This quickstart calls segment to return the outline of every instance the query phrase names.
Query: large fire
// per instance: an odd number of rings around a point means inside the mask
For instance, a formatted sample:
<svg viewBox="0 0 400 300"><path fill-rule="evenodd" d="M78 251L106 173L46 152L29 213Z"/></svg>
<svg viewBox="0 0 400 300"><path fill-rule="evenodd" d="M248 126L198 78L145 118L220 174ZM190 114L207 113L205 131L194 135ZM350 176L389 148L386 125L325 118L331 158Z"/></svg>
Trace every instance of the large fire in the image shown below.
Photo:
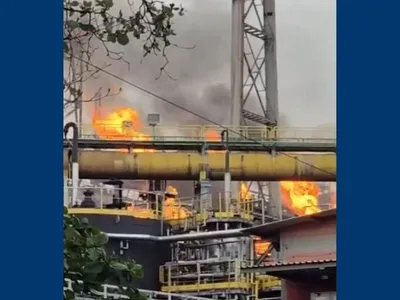
<svg viewBox="0 0 400 300"><path fill-rule="evenodd" d="M110 113L104 117L102 117L96 114L93 114L92 121L92 126L95 132L101 139L112 140L122 140L143 141L147 141L151 139L151 136L138 132L143 128L139 120L139 115L137 111L131 108L124 107L126 108L120 108ZM134 149L133 148L133 152L154 152L154 150Z"/></svg>
<svg viewBox="0 0 400 300"><path fill-rule="evenodd" d="M138 112L132 108L124 107L116 110L102 117L98 115L94 114L92 118L92 126L95 132L100 138L110 140L121 140L144 141L152 140L150 136L142 133L143 129ZM286 208L297 215L308 215L321 211L318 201L318 197L320 190L317 184L313 182L289 181L280 182L280 187L283 204ZM171 197L166 197L164 204L164 217L167 219L177 219L189 217L190 211L179 206L176 199L177 192L175 188L170 186L171 190L175 189ZM251 203L253 197L246 184L241 182L240 189L240 198L242 203ZM217 131L213 130L205 131L204 138L209 141L221 141L221 136ZM136 213L140 212L141 216L143 212L143 217L149 217L154 213L150 210L135 208ZM333 192L330 205L336 207L336 190ZM133 152L154 152L154 150L134 149Z"/></svg>
<svg viewBox="0 0 400 300"><path fill-rule="evenodd" d="M321 210L318 201L318 196L320 192L319 186L315 182L293 181L281 181L280 186L281 194L284 206L292 212L299 216L304 215L308 215L322 211Z"/></svg>

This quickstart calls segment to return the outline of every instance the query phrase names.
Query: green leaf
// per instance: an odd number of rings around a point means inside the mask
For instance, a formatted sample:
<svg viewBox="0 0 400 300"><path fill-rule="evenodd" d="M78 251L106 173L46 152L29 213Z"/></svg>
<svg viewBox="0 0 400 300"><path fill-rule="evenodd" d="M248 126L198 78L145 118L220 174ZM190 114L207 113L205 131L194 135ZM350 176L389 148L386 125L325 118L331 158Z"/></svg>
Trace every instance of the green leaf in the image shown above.
<svg viewBox="0 0 400 300"><path fill-rule="evenodd" d="M106 234L102 233L95 235L92 238L93 242L95 246L103 246L107 244L108 242L108 236Z"/></svg>
<svg viewBox="0 0 400 300"><path fill-rule="evenodd" d="M90 1L83 1L83 6L87 8L90 8L92 6L92 2Z"/></svg>
<svg viewBox="0 0 400 300"><path fill-rule="evenodd" d="M135 28L133 28L133 35L136 39L140 39L140 32Z"/></svg>
<svg viewBox="0 0 400 300"><path fill-rule="evenodd" d="M110 267L115 270L122 271L128 270L128 266L127 265L117 261L111 261L110 263Z"/></svg>
<svg viewBox="0 0 400 300"><path fill-rule="evenodd" d="M128 288L126 292L126 295L132 300L146 300L147 298L144 294L140 293L137 289L132 288Z"/></svg>
<svg viewBox="0 0 400 300"><path fill-rule="evenodd" d="M105 8L109 8L113 7L113 0L103 0L102 3Z"/></svg>
<svg viewBox="0 0 400 300"><path fill-rule="evenodd" d="M99 251L95 248L92 248L88 249L88 256L90 260L95 261L99 260L99 259L101 255Z"/></svg>
<svg viewBox="0 0 400 300"><path fill-rule="evenodd" d="M129 42L129 36L128 38L127 34L124 34L122 33L117 35L117 40L119 44L124 46L128 44Z"/></svg>
<svg viewBox="0 0 400 300"><path fill-rule="evenodd" d="M107 37L107 41L114 43L115 43L117 39L115 34L109 33Z"/></svg>
<svg viewBox="0 0 400 300"><path fill-rule="evenodd" d="M92 262L87 263L85 267L85 273L88 274L97 274L102 272L104 268L104 263L96 261L92 261Z"/></svg>
<svg viewBox="0 0 400 300"><path fill-rule="evenodd" d="M133 277L137 279L143 278L143 269L141 265L139 264L135 264L130 271L132 275L132 277Z"/></svg>
<svg viewBox="0 0 400 300"><path fill-rule="evenodd" d="M79 27L80 27L80 23L76 21L72 20L68 20L67 22L66 20L66 24L69 29L73 30Z"/></svg>
<svg viewBox="0 0 400 300"><path fill-rule="evenodd" d="M68 265L67 259L64 258L64 270L68 270L69 268L69 263Z"/></svg>
<svg viewBox="0 0 400 300"><path fill-rule="evenodd" d="M77 1L73 1L69 4L74 7L75 7L79 5L80 3Z"/></svg>
<svg viewBox="0 0 400 300"><path fill-rule="evenodd" d="M64 235L66 239L71 240L80 236L79 232L74 228L72 227L68 227L68 228L64 230Z"/></svg>
<svg viewBox="0 0 400 300"><path fill-rule="evenodd" d="M64 290L64 299L67 300L74 300L75 298L75 293L73 291L69 290Z"/></svg>
<svg viewBox="0 0 400 300"><path fill-rule="evenodd" d="M89 24L79 23L79 28L83 30L83 31L92 32L96 31L96 28L91 24Z"/></svg>

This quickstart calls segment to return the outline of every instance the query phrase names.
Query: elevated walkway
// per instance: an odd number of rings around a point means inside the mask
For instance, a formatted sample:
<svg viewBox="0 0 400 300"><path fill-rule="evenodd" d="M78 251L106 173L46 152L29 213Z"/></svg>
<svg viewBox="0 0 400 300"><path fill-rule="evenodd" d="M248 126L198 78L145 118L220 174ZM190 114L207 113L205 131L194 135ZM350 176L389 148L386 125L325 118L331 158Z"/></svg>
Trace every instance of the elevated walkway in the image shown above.
<svg viewBox="0 0 400 300"><path fill-rule="evenodd" d="M198 125L186 126L167 126L143 127L140 132L133 131L130 127L122 128L110 125L104 125L100 129L103 135L99 136L93 130L91 124L84 124L80 126L81 133L79 144L79 149L130 149L128 150L143 149L159 151L165 150L200 151L205 146L212 151L220 151L225 149L225 144L221 142L221 133L223 129L217 126L202 126ZM332 129L310 128L288 128L260 126L241 126L237 127L227 126L222 126L227 129L231 130L229 138L230 142L229 147L231 151L269 151L273 149L277 151L296 152L306 151L309 152L336 152L336 131ZM63 147L69 147L69 142L65 139Z"/></svg>
<svg viewBox="0 0 400 300"><path fill-rule="evenodd" d="M278 278L264 275L244 274L240 271L241 260L237 259L228 261L221 259L216 260L183 262L181 264L173 263L168 263L160 268L160 281L162 285L162 292L180 293L202 295L207 296L227 293L257 296L259 291L267 292L269 291L280 290L280 281ZM211 271L213 266L220 271Z"/></svg>
<svg viewBox="0 0 400 300"><path fill-rule="evenodd" d="M150 140L159 141L179 141L183 142L192 141L200 141L217 142L221 140L221 134L223 130L229 130L230 141L251 140L260 142L274 140L302 143L310 142L315 143L336 143L336 130L327 128L280 127L256 126L239 126L223 125L219 126L211 125L190 125L170 126L166 125L150 126L141 127L140 129L134 129L128 124L124 127L108 124L104 125L100 128L96 128L104 134L100 138L93 129L92 124L84 124L80 125L81 139L92 140L110 140L133 139L137 141L146 141Z"/></svg>
<svg viewBox="0 0 400 300"><path fill-rule="evenodd" d="M187 231L194 230L202 226L207 222L214 222L220 220L239 219L245 222L251 223L254 219L253 210L254 202L238 201L231 198L231 208L227 211L222 209L222 204L223 200L220 194L218 200L220 209L217 211L206 209L198 212L194 207L204 207L207 205L195 198L175 199L173 205L164 205L163 207L153 206L149 201L141 199L141 194L152 194L152 192L126 189L122 189L124 195L129 195L130 198L125 198L124 201L130 205L125 209L115 209L107 208L107 204L112 203L113 194L120 192L118 188L110 189L106 187L78 187L77 191L79 201L85 200L85 191L90 190L93 194L92 200L94 204L93 208L75 207L71 200L73 188L66 185L64 188L64 205L69 208L69 212L76 215L104 215L126 217L160 220L167 222L173 230ZM162 196L162 192L154 192L154 195ZM238 194L236 198L240 198Z"/></svg>

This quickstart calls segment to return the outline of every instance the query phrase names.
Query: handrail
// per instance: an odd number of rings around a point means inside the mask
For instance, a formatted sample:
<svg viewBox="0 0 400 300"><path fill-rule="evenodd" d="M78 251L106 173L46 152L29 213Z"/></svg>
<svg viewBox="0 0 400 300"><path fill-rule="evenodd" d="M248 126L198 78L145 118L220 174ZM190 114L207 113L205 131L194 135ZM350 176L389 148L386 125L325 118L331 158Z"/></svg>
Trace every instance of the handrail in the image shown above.
<svg viewBox="0 0 400 300"><path fill-rule="evenodd" d="M72 194L73 188L67 180L64 185L64 205L76 213L94 213L95 211L99 214L112 212L105 206L112 203L114 197L118 198L122 195L123 199L129 206L120 210L111 211L116 214L131 216L139 218L163 220L182 227L193 227L188 225L191 221L194 228L198 224L204 223L207 219L230 218L237 216L242 216L247 219L252 219L254 204L255 200L251 200L236 201L240 193L238 192L236 196L231 198L232 202L228 209L223 209L223 204L222 193L220 193L218 198L219 208L215 210L210 207L211 199L200 199L195 197L187 198L177 198L167 203L164 202L165 197L163 191L154 191L119 188L105 185L101 186L81 186L77 188L77 202L72 204ZM148 198L143 198L144 194ZM155 199L150 200L150 196Z"/></svg>
<svg viewBox="0 0 400 300"><path fill-rule="evenodd" d="M200 297L188 295L181 294L167 293L158 291L142 289L138 289L139 292L148 297L149 300L154 299L158 296L167 297L169 300L173 297L179 298L183 300L210 300L210 298ZM130 299L126 296L112 292L119 290L119 287L115 285L104 284L102 285L103 291L97 291L97 293L105 299L109 298L116 299ZM68 286L64 286L64 290L72 290L72 282L69 278L63 279Z"/></svg>
<svg viewBox="0 0 400 300"><path fill-rule="evenodd" d="M144 126L136 131L131 128L112 124L97 125L97 133L99 130L103 133L100 138L91 124L79 124L82 139L122 139L126 138L146 141L150 140L165 141L221 141L220 135L223 130L227 129L240 134L240 136L235 136L234 132L231 138L238 140L249 138L259 141L280 140L317 141L326 142L336 140L336 129L332 128L284 127L250 126L234 126L228 125L224 126L204 125L174 125Z"/></svg>

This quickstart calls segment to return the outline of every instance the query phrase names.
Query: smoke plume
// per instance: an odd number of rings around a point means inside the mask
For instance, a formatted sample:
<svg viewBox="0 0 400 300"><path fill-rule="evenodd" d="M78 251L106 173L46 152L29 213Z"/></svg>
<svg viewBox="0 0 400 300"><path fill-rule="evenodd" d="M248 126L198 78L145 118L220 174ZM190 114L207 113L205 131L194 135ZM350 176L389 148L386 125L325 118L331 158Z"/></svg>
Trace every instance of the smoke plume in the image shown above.
<svg viewBox="0 0 400 300"><path fill-rule="evenodd" d="M172 47L167 51L169 62L167 71L176 81L164 75L157 79L159 68L165 63L162 57L147 56L142 63L142 53L140 41L134 41L124 49L125 57L130 63L130 68L122 62L114 62L109 71L214 121L225 124L229 122L230 93L229 89L230 71L230 49L231 1L201 0L182 0L182 4L187 10L185 17L177 17L175 24L177 36L173 42L184 48ZM282 122L288 126L314 127L322 125L332 127L336 126L335 54L336 43L335 22L335 0L320 1L316 0L276 0L277 18L277 33L279 104ZM95 91L99 88L117 90L122 87L124 92L101 102L105 110L119 106L130 106L140 111L144 117L148 113L160 113L164 123L202 124L197 118L113 78L104 74L95 80L85 82L85 91ZM99 51L95 61L99 64L104 64L104 53ZM126 5L118 2L116 4L126 10ZM87 116L90 116L91 107L87 105ZM195 47L189 50L184 47Z"/></svg>

